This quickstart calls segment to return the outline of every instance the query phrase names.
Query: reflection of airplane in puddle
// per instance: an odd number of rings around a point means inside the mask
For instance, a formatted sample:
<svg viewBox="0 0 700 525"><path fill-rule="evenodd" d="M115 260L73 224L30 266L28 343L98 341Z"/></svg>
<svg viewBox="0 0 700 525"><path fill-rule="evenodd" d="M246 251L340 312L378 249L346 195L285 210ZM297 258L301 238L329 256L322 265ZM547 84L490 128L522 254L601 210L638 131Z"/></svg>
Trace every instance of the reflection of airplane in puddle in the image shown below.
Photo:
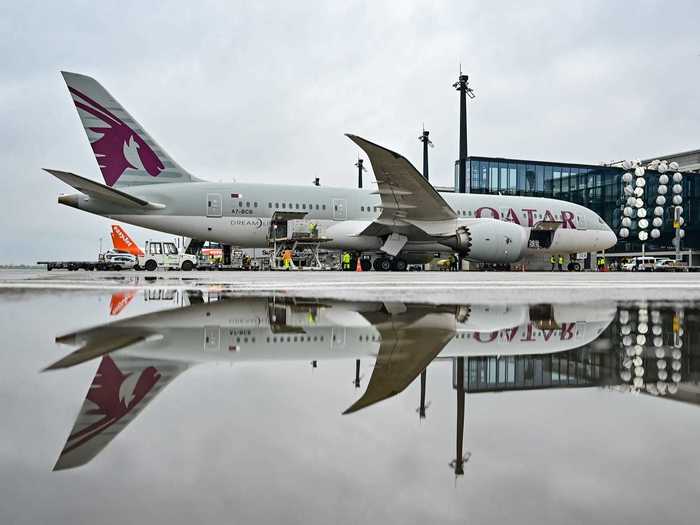
<svg viewBox="0 0 700 525"><path fill-rule="evenodd" d="M345 413L354 412L402 392L435 359L462 359L466 356L500 359L525 354L545 355L565 351L591 343L603 332L615 315L614 305L450 305L438 306L419 304L295 300L274 298L227 298L205 303L195 296L189 306L142 315L59 337L56 342L80 346L77 350L51 365L49 369L70 367L99 357L101 361L80 413L55 468L60 469L82 465L93 457L137 415L160 390L182 371L197 363L211 361L264 361L303 360L314 363L325 359L376 359L367 390ZM357 366L356 386L360 380Z"/></svg>
<svg viewBox="0 0 700 525"><path fill-rule="evenodd" d="M450 465L459 476L469 455L463 455L465 395L470 393L549 388L605 386L659 395L664 379L674 380L664 389L669 399L700 404L699 361L693 351L682 351L683 316L673 309L652 310L649 320L645 305L635 314L621 308L616 330L608 328L618 312L614 303L558 305L435 305L370 302L319 301L284 298L226 298L206 303L200 295L181 298L190 305L126 319L56 338L58 342L80 347L48 368L70 367L100 357L98 370L55 469L77 467L91 460L178 374L195 364L208 361L273 362L289 360L319 361L338 358L355 359L355 387L360 385L360 359L367 358L375 362L366 392L344 413L356 411L400 393L420 374L421 391L419 417L426 417L426 368L432 360L446 360L453 365L453 386L457 395L456 457ZM631 384L630 373L643 378L645 391ZM639 338L646 330L655 337Z"/></svg>

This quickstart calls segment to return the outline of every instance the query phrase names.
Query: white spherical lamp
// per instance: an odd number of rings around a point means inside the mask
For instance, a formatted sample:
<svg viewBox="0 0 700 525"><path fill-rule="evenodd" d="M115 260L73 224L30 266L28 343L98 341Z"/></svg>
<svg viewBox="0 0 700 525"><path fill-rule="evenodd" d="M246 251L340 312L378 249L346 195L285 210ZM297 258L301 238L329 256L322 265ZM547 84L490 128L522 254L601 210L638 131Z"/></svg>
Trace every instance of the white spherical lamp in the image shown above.
<svg viewBox="0 0 700 525"><path fill-rule="evenodd" d="M651 230L650 235L652 239L658 239L660 236L660 230L656 228L655 228Z"/></svg>

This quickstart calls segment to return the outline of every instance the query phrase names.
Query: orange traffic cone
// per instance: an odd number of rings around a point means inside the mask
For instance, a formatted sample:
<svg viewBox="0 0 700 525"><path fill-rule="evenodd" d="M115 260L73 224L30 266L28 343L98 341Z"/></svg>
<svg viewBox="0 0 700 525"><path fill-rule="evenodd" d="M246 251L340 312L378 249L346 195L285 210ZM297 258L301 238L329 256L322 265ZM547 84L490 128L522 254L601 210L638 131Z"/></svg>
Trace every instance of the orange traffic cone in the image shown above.
<svg viewBox="0 0 700 525"><path fill-rule="evenodd" d="M356 268L356 272L362 272L363 270L361 265L361 261L359 257L357 260Z"/></svg>

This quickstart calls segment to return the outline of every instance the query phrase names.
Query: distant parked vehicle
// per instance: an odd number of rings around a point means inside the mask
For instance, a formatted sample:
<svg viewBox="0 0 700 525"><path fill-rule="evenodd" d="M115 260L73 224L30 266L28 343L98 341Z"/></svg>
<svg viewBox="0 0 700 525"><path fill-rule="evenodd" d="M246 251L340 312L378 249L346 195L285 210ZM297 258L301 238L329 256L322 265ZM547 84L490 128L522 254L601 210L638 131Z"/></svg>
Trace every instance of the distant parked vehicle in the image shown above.
<svg viewBox="0 0 700 525"><path fill-rule="evenodd" d="M657 258L653 257L640 257L642 256L634 258L621 266L624 271L654 271Z"/></svg>
<svg viewBox="0 0 700 525"><path fill-rule="evenodd" d="M661 259L656 262L654 270L656 271L673 272L687 271L688 269L687 265L684 262L671 259Z"/></svg>
<svg viewBox="0 0 700 525"><path fill-rule="evenodd" d="M137 265L138 261L136 256L128 253L112 252L108 252L104 254L104 262L108 265L110 269L115 270L134 269Z"/></svg>
<svg viewBox="0 0 700 525"><path fill-rule="evenodd" d="M145 244L144 254L138 256L138 268L153 271L159 268L188 271L195 269L197 264L197 256L179 251L174 242L160 242L150 241Z"/></svg>

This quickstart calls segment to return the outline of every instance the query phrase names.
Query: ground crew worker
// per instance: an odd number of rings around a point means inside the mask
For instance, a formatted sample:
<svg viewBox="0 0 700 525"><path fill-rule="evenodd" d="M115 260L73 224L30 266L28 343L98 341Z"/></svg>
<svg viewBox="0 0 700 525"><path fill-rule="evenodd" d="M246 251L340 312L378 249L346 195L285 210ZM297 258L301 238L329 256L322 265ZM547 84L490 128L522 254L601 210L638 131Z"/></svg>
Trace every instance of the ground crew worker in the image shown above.
<svg viewBox="0 0 700 525"><path fill-rule="evenodd" d="M558 258L558 270L562 272L563 268L564 259L562 255L559 255Z"/></svg>
<svg viewBox="0 0 700 525"><path fill-rule="evenodd" d="M457 260L453 253L449 257L449 263L450 271L457 271Z"/></svg>
<svg viewBox="0 0 700 525"><path fill-rule="evenodd" d="M313 238L316 238L318 233L317 226L318 225L314 223L310 223L308 227L310 236Z"/></svg>
<svg viewBox="0 0 700 525"><path fill-rule="evenodd" d="M598 266L598 271L605 271L605 258L604 256L600 256L597 260Z"/></svg>
<svg viewBox="0 0 700 525"><path fill-rule="evenodd" d="M550 257L551 269L551 271L554 271L556 263L555 255L553 253Z"/></svg>
<svg viewBox="0 0 700 525"><path fill-rule="evenodd" d="M343 269L344 271L348 271L350 270L351 262L351 257L349 252L343 252L342 259L342 263Z"/></svg>
<svg viewBox="0 0 700 525"><path fill-rule="evenodd" d="M293 258L293 254L291 249L287 249L285 250L284 250L282 258L283 258L284 269L289 270L290 268L294 268Z"/></svg>

